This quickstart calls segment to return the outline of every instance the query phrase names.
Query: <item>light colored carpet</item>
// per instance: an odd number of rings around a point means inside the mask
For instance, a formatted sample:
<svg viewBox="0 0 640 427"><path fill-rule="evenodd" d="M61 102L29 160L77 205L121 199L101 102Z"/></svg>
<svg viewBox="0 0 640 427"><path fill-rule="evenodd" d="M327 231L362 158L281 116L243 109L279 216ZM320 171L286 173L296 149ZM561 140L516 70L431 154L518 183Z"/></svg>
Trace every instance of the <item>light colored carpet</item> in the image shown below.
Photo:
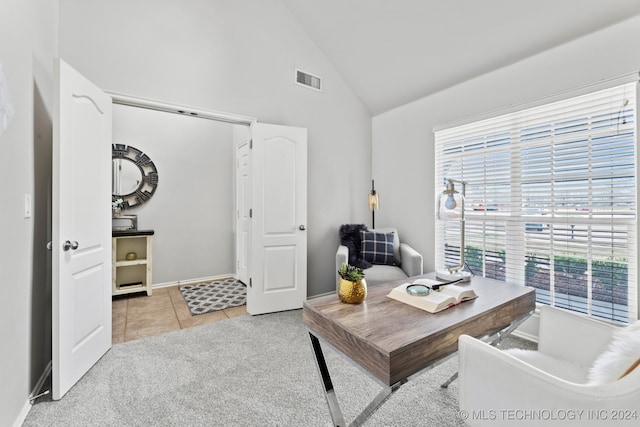
<svg viewBox="0 0 640 427"><path fill-rule="evenodd" d="M332 426L300 309L286 312L257 316L244 316L116 345L59 401L52 401L47 397L40 398L32 408L23 426L242 426ZM463 426L458 416L456 381L447 390L438 386L457 370L457 362L455 357L401 387L367 422L366 426ZM324 346L325 353L336 391L347 422L351 421L382 388L338 353ZM504 346L527 345L520 340L507 338Z"/></svg>

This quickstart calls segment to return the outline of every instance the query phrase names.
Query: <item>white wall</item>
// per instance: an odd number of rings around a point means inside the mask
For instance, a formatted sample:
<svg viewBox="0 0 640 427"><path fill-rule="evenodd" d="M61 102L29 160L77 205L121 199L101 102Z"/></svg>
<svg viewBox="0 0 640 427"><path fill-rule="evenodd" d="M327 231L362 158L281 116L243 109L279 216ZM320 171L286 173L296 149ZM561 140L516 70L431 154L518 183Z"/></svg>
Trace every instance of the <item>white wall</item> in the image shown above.
<svg viewBox="0 0 640 427"><path fill-rule="evenodd" d="M133 107L113 105L113 142L133 146L147 154L154 163L158 171L159 182L155 194L146 203L123 212L138 215L138 229L154 229L153 246L153 284L160 284L208 277L234 274L233 203L233 125L226 123Z"/></svg>
<svg viewBox="0 0 640 427"><path fill-rule="evenodd" d="M621 23L527 59L385 113L373 118L373 174L382 199L381 208L376 217L381 226L393 224L398 227L401 237L424 255L425 271L434 271L434 147L433 128L473 116L501 110L515 104L525 103L640 70L640 16Z"/></svg>
<svg viewBox="0 0 640 427"><path fill-rule="evenodd" d="M50 184L46 169L51 150L52 72L53 59L57 50L57 1L33 0L3 0L0 4L0 62L5 73L16 114L4 133L0 134L0 201L0 287L2 306L0 313L0 426L20 425L28 409L28 396L50 359L50 303L51 299L50 278L47 274L48 256L44 246L47 240L47 189ZM24 194L34 196L34 212L31 218L24 219Z"/></svg>
<svg viewBox="0 0 640 427"><path fill-rule="evenodd" d="M279 0L192 0L185 2L166 0L113 0L60 0L60 57L103 89L174 103L256 117L262 122L309 128L308 160L308 274L309 296L331 291L335 288L334 258L338 242L338 226L343 223L367 221L368 215L366 199L370 183L371 137L370 115L319 50ZM293 84L295 66L324 77L324 91L320 93Z"/></svg>

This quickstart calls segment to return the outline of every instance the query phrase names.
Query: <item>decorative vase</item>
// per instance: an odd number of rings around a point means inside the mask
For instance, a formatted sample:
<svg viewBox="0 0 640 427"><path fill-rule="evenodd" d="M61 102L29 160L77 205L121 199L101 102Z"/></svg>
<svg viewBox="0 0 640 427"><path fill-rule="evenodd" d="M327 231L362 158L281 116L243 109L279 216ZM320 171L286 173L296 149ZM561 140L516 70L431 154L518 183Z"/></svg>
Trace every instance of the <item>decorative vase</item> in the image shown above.
<svg viewBox="0 0 640 427"><path fill-rule="evenodd" d="M367 292L367 288L366 283L364 278L358 281L351 281L341 278L338 285L338 296L341 301L346 303L355 304L361 303L365 299Z"/></svg>

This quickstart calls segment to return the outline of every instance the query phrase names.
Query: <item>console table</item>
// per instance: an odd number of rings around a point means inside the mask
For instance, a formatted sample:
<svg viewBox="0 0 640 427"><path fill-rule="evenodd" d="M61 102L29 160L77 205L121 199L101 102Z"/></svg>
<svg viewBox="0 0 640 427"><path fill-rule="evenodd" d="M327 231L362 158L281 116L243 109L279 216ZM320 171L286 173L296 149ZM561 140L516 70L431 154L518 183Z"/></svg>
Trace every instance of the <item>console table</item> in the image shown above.
<svg viewBox="0 0 640 427"><path fill-rule="evenodd" d="M152 237L154 234L154 230L123 230L123 231L112 231L112 295L118 295L139 292L146 292L149 297L152 293ZM135 256L129 256L127 260L127 254L135 254Z"/></svg>
<svg viewBox="0 0 640 427"><path fill-rule="evenodd" d="M385 388L354 421L352 425L359 425L395 391L412 376L442 361L457 352L458 336L465 334L478 338L484 337L496 341L513 330L535 310L535 289L473 276L470 285L479 297L434 314L386 297L389 291L407 280L385 283L368 287L368 295L363 303L354 305L342 303L335 294L314 298L306 301L303 306L303 320L308 329L313 351L332 418L336 427L346 425L337 400L321 347L321 341L328 343L380 382ZM420 277L436 278L434 273L407 279L414 280Z"/></svg>

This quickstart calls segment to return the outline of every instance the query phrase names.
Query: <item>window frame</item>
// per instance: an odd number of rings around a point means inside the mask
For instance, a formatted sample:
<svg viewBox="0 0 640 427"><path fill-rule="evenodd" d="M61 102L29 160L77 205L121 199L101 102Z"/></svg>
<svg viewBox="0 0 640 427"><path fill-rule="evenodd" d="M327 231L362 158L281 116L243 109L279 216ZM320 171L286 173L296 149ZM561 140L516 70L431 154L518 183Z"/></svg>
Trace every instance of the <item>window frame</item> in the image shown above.
<svg viewBox="0 0 640 427"><path fill-rule="evenodd" d="M501 213L499 209L492 211L484 198L486 206L481 210L475 209L472 199L467 201L465 213L466 218L467 236L465 255L469 259L469 250L470 245L468 240L470 224L479 224L486 229L487 225L503 223L505 238L504 245L505 281L525 285L525 267L522 262L527 260L527 246L523 244L527 225L538 226L541 215L528 215L523 212L522 189L523 178L520 163L523 145L515 144L510 139L508 152L510 156L509 177L509 191L516 194L510 194L510 209L507 214ZM638 86L637 77L633 79L634 86L629 83L612 85L606 90L624 87L633 92L634 136L635 144L633 181L635 186L634 214L623 218L615 218L615 226L623 225L629 228L628 246L631 253L628 259L628 295L627 299L628 315L627 321L637 319L639 302L637 277L638 244L637 233L637 213L639 184L638 179L638 113ZM438 129L434 129L435 143L435 194L439 194L443 188L442 183L445 178L464 180L473 187L472 179L467 179L461 171L460 175L446 176L444 170L447 156L443 154L446 148L441 141L440 135L453 132L457 129L466 129L476 127L481 130L485 129L488 133L468 133L469 140L475 136L483 136L485 139L500 132L491 133L491 122L508 122L527 110L534 110L568 102L586 95L569 93L561 101L541 102L537 106L524 108L505 114L495 116L453 127ZM544 223L552 227L556 226L578 225L592 228L604 223L603 219L593 218L593 213L589 212L585 215L548 216L544 218ZM435 243L436 265L439 269L446 260L444 234L441 223L435 226ZM587 257L588 273L587 291L588 305L587 315L592 316L592 274L591 267L596 260ZM554 305L553 281L557 271L552 268L557 255L551 251L550 290L550 304ZM500 152L498 137L491 148L483 147L484 152L493 150ZM467 156L461 153L457 158L463 162ZM486 255L486 244L482 246L482 256ZM590 91L586 96L603 90L599 89ZM614 223L612 215L611 226L613 230ZM612 315L612 320L621 320ZM483 269L480 275L486 275ZM482 264L485 269L486 265L484 260ZM484 171L489 171L486 165ZM522 126L516 130L523 130Z"/></svg>

